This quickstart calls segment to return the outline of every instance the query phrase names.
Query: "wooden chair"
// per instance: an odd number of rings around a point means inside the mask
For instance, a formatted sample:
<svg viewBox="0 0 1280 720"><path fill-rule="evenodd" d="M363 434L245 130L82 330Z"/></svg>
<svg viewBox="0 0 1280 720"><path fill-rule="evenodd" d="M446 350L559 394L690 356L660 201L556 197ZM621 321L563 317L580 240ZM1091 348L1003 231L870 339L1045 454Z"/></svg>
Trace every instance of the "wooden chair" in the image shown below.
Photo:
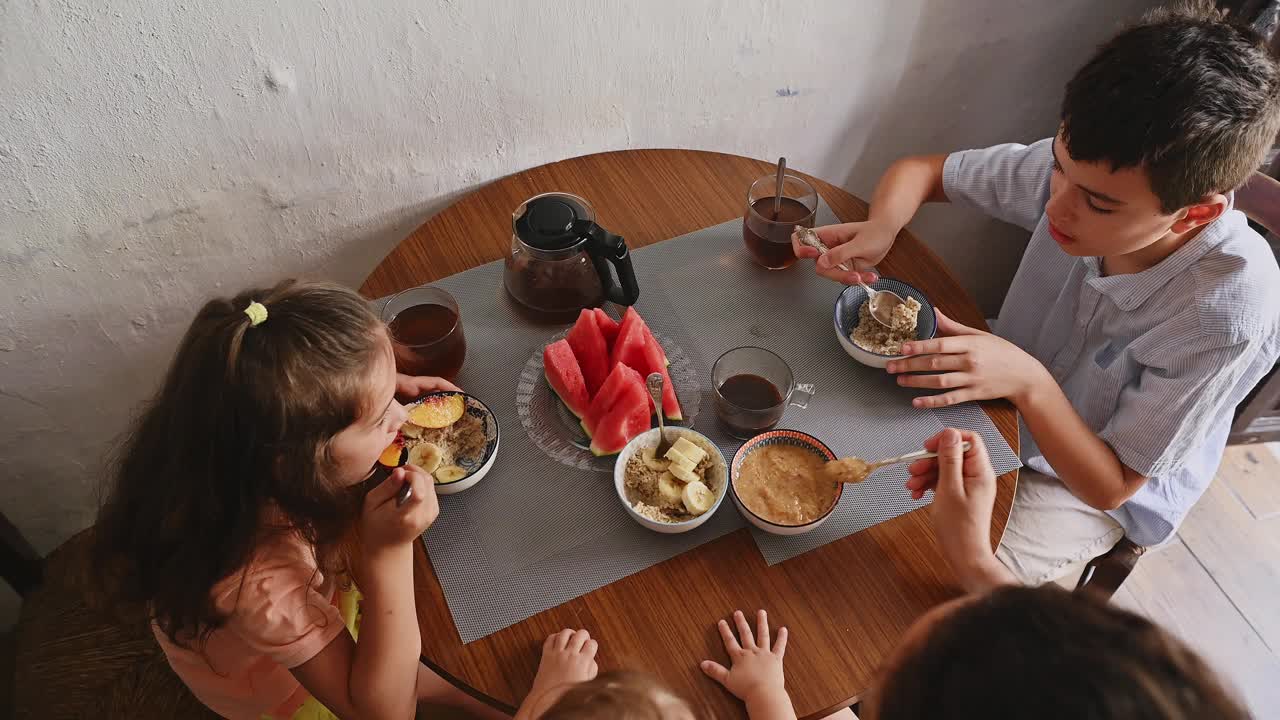
<svg viewBox="0 0 1280 720"><path fill-rule="evenodd" d="M1229 440L1230 444L1280 440L1280 373L1274 368L1237 409ZM1127 538L1123 538L1113 549L1089 561L1076 584L1076 592L1088 591L1109 599L1119 588L1131 572L1146 548L1135 544ZM1236 205L1260 230L1280 237L1280 181L1258 171L1236 194Z"/></svg>

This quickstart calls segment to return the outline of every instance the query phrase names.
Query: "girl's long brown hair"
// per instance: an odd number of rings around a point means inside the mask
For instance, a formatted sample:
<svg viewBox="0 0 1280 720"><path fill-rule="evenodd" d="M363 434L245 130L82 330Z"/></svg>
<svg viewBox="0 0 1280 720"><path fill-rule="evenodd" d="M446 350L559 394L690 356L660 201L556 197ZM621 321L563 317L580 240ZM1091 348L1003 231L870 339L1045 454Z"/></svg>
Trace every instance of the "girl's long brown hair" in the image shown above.
<svg viewBox="0 0 1280 720"><path fill-rule="evenodd" d="M340 546L358 515L357 495L334 478L329 442L369 407L371 373L382 347L384 330L365 300L347 288L333 284L286 281L270 288L249 290L230 298L212 300L200 309L180 344L160 390L145 408L118 449L112 479L94 529L93 570L111 604L130 615L147 612L173 641L192 647L225 621L214 606L213 585L244 567L267 532L295 532L315 549L321 570L343 570ZM244 311L253 300L267 307L268 319L254 327ZM278 511L284 522L271 524L268 512Z"/></svg>

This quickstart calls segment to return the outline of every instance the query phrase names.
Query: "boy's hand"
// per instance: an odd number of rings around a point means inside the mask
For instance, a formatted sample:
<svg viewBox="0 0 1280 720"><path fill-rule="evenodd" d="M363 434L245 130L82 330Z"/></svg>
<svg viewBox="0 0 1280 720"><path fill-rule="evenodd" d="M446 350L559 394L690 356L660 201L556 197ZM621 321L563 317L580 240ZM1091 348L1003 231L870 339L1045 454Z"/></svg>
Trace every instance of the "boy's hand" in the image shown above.
<svg viewBox="0 0 1280 720"><path fill-rule="evenodd" d="M854 285L860 282L871 283L877 280L876 274L867 270L881 261L886 256L896 237L897 232L869 221L825 226L813 229L831 252L822 256L818 250L800 242L794 234L792 240L795 255L800 258L816 259L816 269L818 274L845 285ZM837 268L842 263L852 269L849 273Z"/></svg>
<svg viewBox="0 0 1280 720"><path fill-rule="evenodd" d="M542 648L542 655L533 685L516 715L516 719L537 718L553 706L568 689L576 684L592 680L598 675L598 665L595 659L598 651L598 642L584 629L564 629L559 632L547 637Z"/></svg>
<svg viewBox="0 0 1280 720"><path fill-rule="evenodd" d="M1017 404L1042 381L1054 382L1047 370L1034 358L1010 342L993 334L962 325L936 310L940 338L903 343L902 353L913 357L888 362L886 369L889 373L930 372L939 374L921 375L898 375L898 384L905 387L949 389L947 393L913 398L913 406L923 408L943 407L967 401L1006 398Z"/></svg>
<svg viewBox="0 0 1280 720"><path fill-rule="evenodd" d="M789 710L790 702L784 687L783 661L789 632L785 627L779 628L776 642L771 642L766 610L760 609L757 616L757 627L754 635L742 611L735 611L733 617L740 639L736 638L728 622L720 620L717 625L730 661L730 669L710 660L703 661L700 666L704 673L747 704L749 714L777 716L771 710L784 704ZM753 706L758 712L752 712Z"/></svg>
<svg viewBox="0 0 1280 720"><path fill-rule="evenodd" d="M432 477L415 465L405 465L392 471L386 479L365 495L361 516L361 537L366 550L378 550L414 541L432 524L439 514L439 507ZM402 486L407 483L412 487L412 494L402 506L397 507L395 499Z"/></svg>
<svg viewBox="0 0 1280 720"><path fill-rule="evenodd" d="M911 475L906 485L915 499L920 499L926 490L932 489L935 493L930 509L935 533L940 549L953 571L964 586L971 591L983 590L1007 580L1007 573L992 552L989 539L992 513L997 488L996 477L981 436L976 433L947 428L926 442L925 448L938 453L938 458L917 461L908 468ZM964 452L961 445L967 440L971 445L970 451Z"/></svg>
<svg viewBox="0 0 1280 720"><path fill-rule="evenodd" d="M439 377L425 376L413 376L397 373L396 396L408 400L414 400L428 393L443 391L462 391L459 387Z"/></svg>

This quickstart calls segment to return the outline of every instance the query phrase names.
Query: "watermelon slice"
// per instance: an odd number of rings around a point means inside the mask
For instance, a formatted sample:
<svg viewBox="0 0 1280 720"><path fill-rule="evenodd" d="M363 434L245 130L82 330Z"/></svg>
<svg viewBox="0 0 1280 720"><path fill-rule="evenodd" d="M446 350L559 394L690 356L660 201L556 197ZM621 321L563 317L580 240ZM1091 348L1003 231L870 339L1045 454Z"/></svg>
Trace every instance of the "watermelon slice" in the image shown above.
<svg viewBox="0 0 1280 720"><path fill-rule="evenodd" d="M624 364L617 364L613 369L598 393L593 398L588 410L583 417L582 426L589 436L593 436L597 425L615 406L628 386L634 385L644 389L644 381L637 371Z"/></svg>
<svg viewBox="0 0 1280 720"><path fill-rule="evenodd" d="M683 420L683 416L669 372L664 352L651 334L646 333L647 341L643 349L646 365L644 372L646 376L652 373L661 373L664 381L662 402L665 419L676 421Z"/></svg>
<svg viewBox="0 0 1280 720"><path fill-rule="evenodd" d="M626 383L613 408L597 423L590 449L595 456L613 455L621 451L631 439L650 429L650 403L644 387L637 380Z"/></svg>
<svg viewBox="0 0 1280 720"><path fill-rule="evenodd" d="M568 341L563 339L544 347L544 371L549 384L565 405L575 416L582 418L590 406L587 388L580 366Z"/></svg>
<svg viewBox="0 0 1280 720"><path fill-rule="evenodd" d="M618 334L619 328L619 323L611 318L603 309L595 308L593 311L595 315L598 326L605 338L607 345L611 348Z"/></svg>
<svg viewBox="0 0 1280 720"><path fill-rule="evenodd" d="M566 338L576 357L586 383L589 395L594 396L603 384L610 370L608 345L598 326L594 312L589 309L583 309L577 321L568 334Z"/></svg>
<svg viewBox="0 0 1280 720"><path fill-rule="evenodd" d="M646 333L647 329L643 320L633 308L627 308L620 326L619 333L610 354L610 368L620 363L626 364L637 370L643 370L647 363L644 356L644 347L647 343Z"/></svg>

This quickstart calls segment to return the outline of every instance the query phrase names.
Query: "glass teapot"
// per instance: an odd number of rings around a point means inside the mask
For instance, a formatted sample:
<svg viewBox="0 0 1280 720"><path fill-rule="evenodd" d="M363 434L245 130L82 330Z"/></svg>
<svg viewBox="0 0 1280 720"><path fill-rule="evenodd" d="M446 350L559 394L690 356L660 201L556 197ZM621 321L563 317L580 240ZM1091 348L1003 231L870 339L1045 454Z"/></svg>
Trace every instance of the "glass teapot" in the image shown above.
<svg viewBox="0 0 1280 720"><path fill-rule="evenodd" d="M591 206L581 197L563 193L546 193L526 200L513 213L512 249L504 264L504 285L511 297L535 318L551 321L573 320L583 308L596 307L606 301L629 306L636 302L639 292L627 245L622 237L611 233L597 224Z"/></svg>

